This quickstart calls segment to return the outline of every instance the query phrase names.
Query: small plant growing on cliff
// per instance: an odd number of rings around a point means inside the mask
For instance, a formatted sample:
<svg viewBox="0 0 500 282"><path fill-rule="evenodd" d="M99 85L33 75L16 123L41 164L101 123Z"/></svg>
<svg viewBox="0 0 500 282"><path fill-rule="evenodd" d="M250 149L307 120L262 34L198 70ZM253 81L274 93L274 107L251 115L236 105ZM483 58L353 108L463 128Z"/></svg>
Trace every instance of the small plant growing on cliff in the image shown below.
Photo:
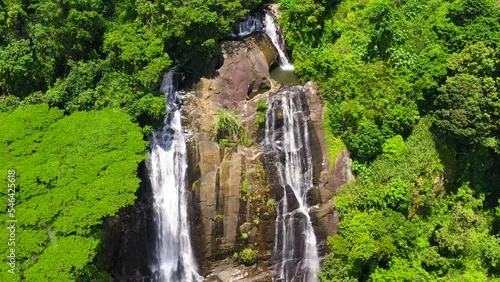
<svg viewBox="0 0 500 282"><path fill-rule="evenodd" d="M325 116L324 114L325 119L323 123L323 128L327 142L328 154L330 161L329 170L331 171L333 168L337 157L346 147L342 140L334 135L332 131L332 126L331 128L332 120L334 115L332 110L328 103L326 105Z"/></svg>
<svg viewBox="0 0 500 282"><path fill-rule="evenodd" d="M259 99L256 106L257 115L255 123L255 127L257 130L262 128L265 124L266 113L267 109L267 104L264 99Z"/></svg>
<svg viewBox="0 0 500 282"><path fill-rule="evenodd" d="M255 225L259 225L261 221L261 220L258 216L253 218L253 222Z"/></svg>
<svg viewBox="0 0 500 282"><path fill-rule="evenodd" d="M223 220L223 218L224 218L222 214L216 214L216 216L212 219L217 222L218 221Z"/></svg>
<svg viewBox="0 0 500 282"><path fill-rule="evenodd" d="M249 187L249 181L248 176L245 172L243 180L241 187L240 196L241 199L246 201L249 197L250 196Z"/></svg>
<svg viewBox="0 0 500 282"><path fill-rule="evenodd" d="M242 239L244 240L248 240L250 236L248 232L242 232L241 235L242 235Z"/></svg>
<svg viewBox="0 0 500 282"><path fill-rule="evenodd" d="M225 139L229 142L235 142L240 141L243 136L245 131L243 126L235 113L229 112L221 109L217 113L216 121L213 128L213 140L217 141Z"/></svg>
<svg viewBox="0 0 500 282"><path fill-rule="evenodd" d="M258 251L250 248L246 248L240 252L238 256L239 260L244 264L248 266L254 264L257 260Z"/></svg>
<svg viewBox="0 0 500 282"><path fill-rule="evenodd" d="M252 139L248 137L248 132L244 132L246 133L242 136L241 140L241 144L246 147L250 147L253 143L253 140Z"/></svg>
<svg viewBox="0 0 500 282"><path fill-rule="evenodd" d="M267 104L265 100L263 99L259 99L257 103L257 104L256 108L258 112L266 112L267 110Z"/></svg>
<svg viewBox="0 0 500 282"><path fill-rule="evenodd" d="M265 181L265 175L266 173L263 164L260 162L256 162L258 163L254 163L254 167L256 175L256 180L262 185Z"/></svg>
<svg viewBox="0 0 500 282"><path fill-rule="evenodd" d="M269 209L274 210L276 207L276 203L274 199L272 198L270 198L268 199L266 204Z"/></svg>
<svg viewBox="0 0 500 282"><path fill-rule="evenodd" d="M227 139L226 138L222 138L218 140L218 143L225 147L233 148L237 146L237 143L233 142L231 142Z"/></svg>

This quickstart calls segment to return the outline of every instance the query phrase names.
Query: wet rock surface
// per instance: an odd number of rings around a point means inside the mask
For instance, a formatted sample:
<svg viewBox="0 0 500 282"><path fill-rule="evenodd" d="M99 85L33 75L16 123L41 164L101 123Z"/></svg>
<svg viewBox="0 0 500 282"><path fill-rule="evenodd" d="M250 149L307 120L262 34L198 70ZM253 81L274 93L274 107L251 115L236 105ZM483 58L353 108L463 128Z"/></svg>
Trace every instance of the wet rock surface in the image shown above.
<svg viewBox="0 0 500 282"><path fill-rule="evenodd" d="M202 272L208 281L268 281L271 264L271 253L273 242L275 211L271 200L270 179L261 161L263 149L257 141L259 137L259 131L255 124L257 116L257 102L261 99L267 100L268 90L272 87L269 75L269 67L276 59L276 53L272 45L263 34L256 34L239 41L224 42L223 47L223 63L214 76L202 79L192 88L184 106L185 128L189 130L188 163L190 170L188 177L188 185L193 193L192 201L193 211L193 244ZM214 142L212 129L220 109L237 113L238 118L245 128L245 133L252 144L227 146ZM243 266L235 255L248 248L257 251L257 264L249 267Z"/></svg>
<svg viewBox="0 0 500 282"><path fill-rule="evenodd" d="M105 255L105 261L113 278L113 281L142 281L143 277L148 280L152 273L149 266L153 263L152 259L151 250L155 250L155 232L153 218L152 201L153 197L150 185L148 181L143 181L140 188L137 193L138 199L134 205L120 210L118 214L105 220L105 238L103 245ZM147 172L146 166L142 163L139 169L139 174L146 176Z"/></svg>

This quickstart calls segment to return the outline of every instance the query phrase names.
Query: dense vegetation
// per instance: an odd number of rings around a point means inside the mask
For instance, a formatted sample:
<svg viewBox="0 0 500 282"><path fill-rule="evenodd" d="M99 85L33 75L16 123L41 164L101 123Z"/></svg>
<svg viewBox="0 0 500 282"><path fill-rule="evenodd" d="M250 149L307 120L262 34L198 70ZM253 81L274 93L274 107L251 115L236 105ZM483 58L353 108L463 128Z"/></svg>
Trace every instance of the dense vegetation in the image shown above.
<svg viewBox="0 0 500 282"><path fill-rule="evenodd" d="M113 215L122 207L133 203L139 180L136 175L138 163L144 160L146 143L142 139L142 134L138 126L130 121L131 117L120 111L107 109L99 111L79 112L65 117L63 111L42 104L17 108L14 112L0 114L0 153L3 157L0 161L0 171L15 170L17 179L15 183L17 187L12 208L16 221L16 245L0 244L0 253L5 259L10 253L10 248L14 248L17 264L16 275L7 272L9 266L5 263L1 264L0 281L17 281L23 279L30 281L73 281L79 277L86 281L92 281L104 274L97 268L97 264L90 264L94 259L99 249L102 232L102 218ZM2 231L0 238L3 242L8 242L9 234ZM5 209L0 215L2 222L10 218ZM0 194L5 200L9 191L2 189Z"/></svg>
<svg viewBox="0 0 500 282"><path fill-rule="evenodd" d="M116 213L120 208L132 204L139 185L137 174L138 163L145 159L144 134L151 132L152 127L160 125L165 114L165 97L158 91L161 73L174 66L185 76L196 77L205 71L207 65L218 51L219 42L226 37L237 18L260 5L262 1L183 0L159 1L137 0L114 1L92 0L48 0L30 1L0 0L0 133L0 170L4 176L0 182L8 186L7 171L15 169L17 190L15 207L18 221L16 253L16 275L9 274L7 263L0 264L0 281L110 281L102 259L103 219ZM0 245L0 253L4 259L9 255L9 246L4 243ZM8 216L6 203L0 211L0 219L4 222ZM0 241L7 242L9 231L4 228L0 236ZM7 201L7 189L1 189L0 196Z"/></svg>
<svg viewBox="0 0 500 282"><path fill-rule="evenodd" d="M491 0L406 0L323 1L305 0L281 0L286 38L295 62L297 72L303 80L313 79L318 82L328 107L325 127L353 153L356 180L343 189L335 198L334 205L341 213L340 234L329 238L330 252L325 261L320 277L322 281L488 281L500 278L500 210L499 206L500 128L500 2Z"/></svg>
<svg viewBox="0 0 500 282"><path fill-rule="evenodd" d="M500 170L500 1L494 0L280 0L286 39L301 79L317 81L328 106L325 125L332 157L337 154L342 143L352 152L356 179L336 196L334 204L341 214L340 234L329 238L330 254L326 257L320 277L323 281L487 281L500 278ZM0 165L0 171L15 170L17 190L15 206L18 221L17 275L8 274L8 264L0 265L0 281L22 280L35 281L109 281L99 255L102 237L102 219L133 203L138 185L137 164L145 158L143 136L162 120L165 113L165 99L157 90L161 72L175 66L186 76L198 77L218 50L218 42L225 38L236 18L265 1L221 0L120 1L54 0L32 1L0 0ZM244 136L238 120L232 113L220 112L213 137L228 146ZM248 264L255 260L255 251L248 249L239 253L239 259ZM266 105L259 102L257 128L262 127ZM6 258L10 251L7 245L1 244L0 255ZM9 233L0 232L0 241L7 242ZM5 221L9 215L1 208L0 220ZM7 190L1 190L0 197L8 199ZM7 186L8 177L1 180Z"/></svg>
<svg viewBox="0 0 500 282"><path fill-rule="evenodd" d="M84 110L102 109L106 107L121 108L143 125L150 125L162 120L161 116L165 114L164 99L157 91L160 73L175 65L185 75L198 75L204 72L204 68L218 50L218 42L227 36L237 17L242 16L261 2L256 0L248 1L195 0L149 1L136 0L116 1L75 1L71 0L57 1L47 0L30 2L13 0L0 1L0 111L11 111L20 104L28 104L44 102L64 110L68 113Z"/></svg>

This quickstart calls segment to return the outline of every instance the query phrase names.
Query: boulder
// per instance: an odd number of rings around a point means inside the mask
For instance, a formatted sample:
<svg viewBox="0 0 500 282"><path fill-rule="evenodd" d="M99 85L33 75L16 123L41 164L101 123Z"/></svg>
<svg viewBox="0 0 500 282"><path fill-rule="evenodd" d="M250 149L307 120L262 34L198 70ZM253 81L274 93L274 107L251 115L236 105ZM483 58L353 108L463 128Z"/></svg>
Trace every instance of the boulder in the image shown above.
<svg viewBox="0 0 500 282"><path fill-rule="evenodd" d="M213 91L218 98L218 104L227 109L241 109L242 102L245 101L256 93L263 92L271 89L271 81L269 71L269 66L275 62L277 57L277 53L270 40L265 34L260 33L246 38L242 41L229 41L222 44L224 63L218 71L218 75L214 77Z"/></svg>

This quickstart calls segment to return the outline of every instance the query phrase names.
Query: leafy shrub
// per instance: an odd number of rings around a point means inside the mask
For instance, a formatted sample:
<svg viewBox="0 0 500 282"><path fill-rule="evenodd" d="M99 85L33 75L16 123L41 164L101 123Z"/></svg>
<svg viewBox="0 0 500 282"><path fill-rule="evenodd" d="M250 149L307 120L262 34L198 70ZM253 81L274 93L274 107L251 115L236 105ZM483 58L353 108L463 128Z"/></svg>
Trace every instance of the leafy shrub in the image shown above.
<svg viewBox="0 0 500 282"><path fill-rule="evenodd" d="M225 147L227 147L232 148L237 146L237 143L235 142L231 142L227 139L226 138L222 138L218 140L218 143Z"/></svg>
<svg viewBox="0 0 500 282"><path fill-rule="evenodd" d="M269 209L274 210L276 207L276 203L274 199L273 198L269 198L266 203L266 205Z"/></svg>
<svg viewBox="0 0 500 282"><path fill-rule="evenodd" d="M212 129L213 140L217 141L222 145L226 147L235 147L239 144L248 147L253 144L253 140L249 138L246 130L236 114L233 112L229 112L221 109L217 112L217 116L216 121Z"/></svg>
<svg viewBox="0 0 500 282"><path fill-rule="evenodd" d="M220 109L217 113L216 120L212 130L213 138L214 140L218 141L222 139L226 139L234 142L241 140L242 136L245 131L243 125L239 120L236 114L232 112L230 112Z"/></svg>
<svg viewBox="0 0 500 282"><path fill-rule="evenodd" d="M253 218L253 222L255 225L259 225L261 221L261 219L257 216Z"/></svg>
<svg viewBox="0 0 500 282"><path fill-rule="evenodd" d="M242 261L246 266L254 264L257 260L258 251L250 248L246 248L240 252L238 258L239 256L240 261Z"/></svg>
<svg viewBox="0 0 500 282"><path fill-rule="evenodd" d="M323 124L323 128L325 135L327 143L328 150L328 154L330 161L330 165L329 169L332 170L335 164L335 161L337 157L346 147L342 140L334 135L331 127L332 111L329 103L326 103L325 110L324 120Z"/></svg>
<svg viewBox="0 0 500 282"><path fill-rule="evenodd" d="M384 144L382 148L382 156L390 160L399 160L403 156L406 151L406 146L403 139L401 135L397 135L393 137L388 139Z"/></svg>
<svg viewBox="0 0 500 282"><path fill-rule="evenodd" d="M395 178L387 187L385 198L385 202L387 203L387 206L391 208L404 214L406 214L409 204L411 200L411 191L409 185L400 178Z"/></svg>
<svg viewBox="0 0 500 282"><path fill-rule="evenodd" d="M248 232L242 232L241 235L242 235L242 239L244 240L248 240L250 236Z"/></svg>

